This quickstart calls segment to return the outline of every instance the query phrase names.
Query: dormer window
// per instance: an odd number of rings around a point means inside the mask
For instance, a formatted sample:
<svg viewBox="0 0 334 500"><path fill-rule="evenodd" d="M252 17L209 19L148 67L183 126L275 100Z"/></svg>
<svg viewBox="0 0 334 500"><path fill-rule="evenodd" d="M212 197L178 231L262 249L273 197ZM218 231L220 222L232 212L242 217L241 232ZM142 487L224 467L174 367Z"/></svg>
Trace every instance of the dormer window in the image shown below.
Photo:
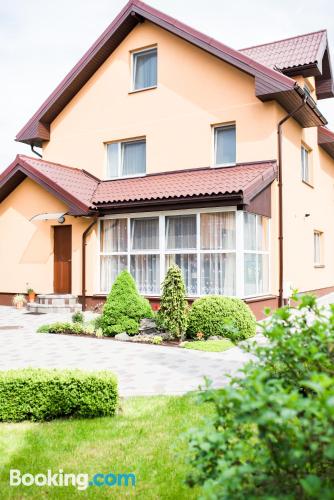
<svg viewBox="0 0 334 500"><path fill-rule="evenodd" d="M111 179L123 177L134 177L140 175L144 175L146 172L146 140L144 139L115 142L107 144L107 179Z"/></svg>
<svg viewBox="0 0 334 500"><path fill-rule="evenodd" d="M221 166L232 165L236 163L236 129L235 124L227 124L229 125L217 126L214 127L214 166Z"/></svg>
<svg viewBox="0 0 334 500"><path fill-rule="evenodd" d="M132 53L132 89L135 91L153 88L157 86L157 48L152 48L143 50Z"/></svg>

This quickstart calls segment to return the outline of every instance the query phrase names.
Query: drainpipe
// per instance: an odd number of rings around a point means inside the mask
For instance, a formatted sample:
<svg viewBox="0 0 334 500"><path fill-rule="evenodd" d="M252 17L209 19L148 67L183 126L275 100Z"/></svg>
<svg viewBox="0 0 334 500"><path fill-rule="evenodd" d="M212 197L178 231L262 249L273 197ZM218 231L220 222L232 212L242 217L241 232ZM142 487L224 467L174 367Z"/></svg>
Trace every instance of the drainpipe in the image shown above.
<svg viewBox="0 0 334 500"><path fill-rule="evenodd" d="M90 231L96 223L98 219L96 217L91 224L86 228L82 236L82 310L85 311L86 309L86 253L87 237Z"/></svg>
<svg viewBox="0 0 334 500"><path fill-rule="evenodd" d="M34 144L29 145L31 146L31 151L35 154L41 158L42 158L42 156L39 152L35 151L34 146Z"/></svg>
<svg viewBox="0 0 334 500"><path fill-rule="evenodd" d="M307 96L305 96L302 104L295 109L280 120L277 126L278 142L278 193L279 197L278 202L278 222L279 226L278 230L279 248L279 307L282 307L284 304L283 292L284 274L284 260L283 237L283 192L282 159L282 128L283 124L297 113L300 109L304 107L307 101Z"/></svg>

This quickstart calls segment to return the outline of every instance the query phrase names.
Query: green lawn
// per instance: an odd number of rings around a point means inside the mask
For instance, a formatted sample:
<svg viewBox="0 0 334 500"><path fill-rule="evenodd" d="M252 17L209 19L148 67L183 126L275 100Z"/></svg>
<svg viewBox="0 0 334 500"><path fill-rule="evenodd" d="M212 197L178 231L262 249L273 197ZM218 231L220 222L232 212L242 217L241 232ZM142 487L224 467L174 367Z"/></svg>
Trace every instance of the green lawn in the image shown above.
<svg viewBox="0 0 334 500"><path fill-rule="evenodd" d="M220 340L213 340L201 341L185 342L183 345L184 348L188 349L204 351L211 352L222 352L236 346L228 339L222 339Z"/></svg>
<svg viewBox="0 0 334 500"><path fill-rule="evenodd" d="M197 498L199 489L190 490L183 482L190 467L184 462L187 451L187 442L185 434L190 428L201 424L202 417L211 413L212 409L209 404L198 405L196 395L192 394L182 397L140 397L128 399L122 403L122 413L113 418L102 418L90 420L61 420L45 423L0 424L0 484L1 498L23 499L64 498L110 498L119 499L133 497L140 499L186 499ZM73 487L9 487L9 472L11 468L20 469L22 473L29 472L33 474L44 473L49 469L54 473L62 469L68 473L87 473L91 476L96 473L136 473L136 486L90 487L84 491L79 491Z"/></svg>

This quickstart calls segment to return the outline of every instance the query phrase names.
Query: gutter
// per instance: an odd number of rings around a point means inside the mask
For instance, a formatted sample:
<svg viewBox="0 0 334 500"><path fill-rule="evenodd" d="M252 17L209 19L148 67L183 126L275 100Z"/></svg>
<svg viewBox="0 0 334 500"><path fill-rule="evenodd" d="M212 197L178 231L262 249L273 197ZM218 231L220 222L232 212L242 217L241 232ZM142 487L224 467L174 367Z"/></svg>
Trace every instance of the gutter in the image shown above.
<svg viewBox="0 0 334 500"><path fill-rule="evenodd" d="M86 309L86 255L87 237L89 233L93 227L97 222L98 218L96 217L95 217L92 223L87 227L83 233L82 238L82 310L85 311Z"/></svg>
<svg viewBox="0 0 334 500"><path fill-rule="evenodd" d="M282 128L283 124L291 118L308 103L308 98L305 94L305 92L301 89L304 95L304 99L302 103L295 109L280 120L277 126L278 142L278 189L279 193L278 206L278 218L279 226L278 230L279 248L279 307L282 307L284 304L283 292L284 274L284 259L283 236L283 192L282 159Z"/></svg>

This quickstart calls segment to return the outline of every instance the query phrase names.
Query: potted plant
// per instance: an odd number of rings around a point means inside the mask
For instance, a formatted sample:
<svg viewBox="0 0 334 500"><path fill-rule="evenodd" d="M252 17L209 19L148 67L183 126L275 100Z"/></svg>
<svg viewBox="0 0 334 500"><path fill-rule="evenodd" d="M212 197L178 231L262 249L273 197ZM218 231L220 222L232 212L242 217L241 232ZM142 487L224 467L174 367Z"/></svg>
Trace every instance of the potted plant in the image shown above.
<svg viewBox="0 0 334 500"><path fill-rule="evenodd" d="M30 287L27 288L28 301L31 303L35 301L36 294L34 290Z"/></svg>
<svg viewBox="0 0 334 500"><path fill-rule="evenodd" d="M17 309L21 309L26 302L26 300L23 294L18 294L14 296L13 301L13 305L16 306Z"/></svg>

